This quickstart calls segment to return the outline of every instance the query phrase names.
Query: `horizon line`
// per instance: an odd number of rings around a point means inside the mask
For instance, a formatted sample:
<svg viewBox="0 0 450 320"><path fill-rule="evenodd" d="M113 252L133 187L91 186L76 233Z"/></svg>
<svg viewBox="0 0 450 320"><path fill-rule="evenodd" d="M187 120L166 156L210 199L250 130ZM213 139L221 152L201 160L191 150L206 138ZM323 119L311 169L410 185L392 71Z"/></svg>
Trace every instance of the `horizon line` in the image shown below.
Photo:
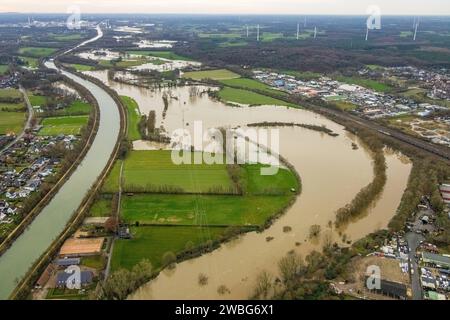
<svg viewBox="0 0 450 320"><path fill-rule="evenodd" d="M243 14L229 13L183 13L179 12L175 13L165 12L152 13L148 12L147 13L137 12L124 12L120 13L114 12L82 12L82 14L101 15L125 15L129 14L148 15L191 15L214 16L234 16L238 17L247 16L361 16L365 17L368 15L364 13L356 14L358 13L326 13L328 14L320 13L311 13L305 14L297 13L299 14L291 13L247 13ZM421 17L425 16L434 17L450 17L450 13L442 14L435 13L431 14L430 13L418 14L406 14L390 13L386 13L381 16L400 17ZM66 12L22 12L8 11L6 12L0 12L0 14L27 14L44 15L49 14L66 15L70 14Z"/></svg>

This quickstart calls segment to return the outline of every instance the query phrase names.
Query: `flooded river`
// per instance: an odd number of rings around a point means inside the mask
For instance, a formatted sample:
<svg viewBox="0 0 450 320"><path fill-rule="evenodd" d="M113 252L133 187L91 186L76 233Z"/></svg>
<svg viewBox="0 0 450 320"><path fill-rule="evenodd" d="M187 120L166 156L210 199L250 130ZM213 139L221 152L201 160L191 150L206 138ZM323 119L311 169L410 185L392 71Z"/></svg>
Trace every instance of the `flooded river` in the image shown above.
<svg viewBox="0 0 450 320"><path fill-rule="evenodd" d="M241 236L237 239L223 245L218 249L201 257L178 264L174 270L165 270L154 280L140 288L131 298L136 299L246 299L251 294L257 274L263 270L277 274L277 262L287 253L293 250L305 256L314 249L321 249L324 237L332 237L333 241L342 242L338 232L327 225L334 220L336 210L350 202L359 190L373 180L373 172L371 155L359 142L357 138L345 131L343 127L321 116L305 110L276 106L246 107L241 108L231 107L211 99L206 95L190 97L188 87L175 88L169 93L172 97L165 118L161 115L164 107L161 92L108 81L105 72L89 72L106 82L121 95L130 96L138 102L142 113L147 114L151 110L157 110L157 121L170 132L183 126L189 129L194 121L202 120L204 128L228 125L232 127L265 121L292 122L319 125L324 125L340 135L336 137L302 128L280 127L280 152L298 171L302 180L302 192L292 207L268 229L261 233L252 232ZM360 219L352 223L343 231L350 240L355 241L368 234L386 226L398 207L403 192L406 187L411 165L407 158L386 149L387 175L387 182L381 195ZM310 225L319 224L322 229L321 238L314 241L308 239ZM198 286L198 273L205 273L210 278L207 286ZM230 294L218 295L217 288L221 285L226 285L230 290ZM291 227L293 231L286 233L282 231L285 226ZM356 143L359 147L356 151L352 147L352 143ZM272 241L267 242L266 237L273 237Z"/></svg>

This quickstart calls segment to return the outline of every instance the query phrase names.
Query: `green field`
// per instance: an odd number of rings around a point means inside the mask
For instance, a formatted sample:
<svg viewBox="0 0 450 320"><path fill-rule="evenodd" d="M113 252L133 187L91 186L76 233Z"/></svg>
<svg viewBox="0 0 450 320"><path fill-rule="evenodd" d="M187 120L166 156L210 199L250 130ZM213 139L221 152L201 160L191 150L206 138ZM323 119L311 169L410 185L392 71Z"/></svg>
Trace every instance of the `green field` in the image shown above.
<svg viewBox="0 0 450 320"><path fill-rule="evenodd" d="M89 115L91 111L91 106L89 103L79 100L75 100L75 101L65 108L61 110L56 111L58 114L70 116L75 115Z"/></svg>
<svg viewBox="0 0 450 320"><path fill-rule="evenodd" d="M201 222L208 225L215 226L221 226L234 225L238 226L261 225L282 206L288 201L290 195L274 196L235 196L225 195L221 196L205 195L178 195L156 194L141 194L128 197L124 197L122 204L121 215L124 220L129 223L134 223L138 221L142 224L188 225L197 225ZM199 220L199 214L204 214L204 220Z"/></svg>
<svg viewBox="0 0 450 320"><path fill-rule="evenodd" d="M261 41L266 42L271 42L275 40L281 39L285 38L284 37L283 33L265 32L261 32L260 39L261 37Z"/></svg>
<svg viewBox="0 0 450 320"><path fill-rule="evenodd" d="M71 135L79 135L82 127L87 124L89 116L67 116L65 117L55 117L45 118L42 122L43 128L39 131L39 135L43 136L60 135L58 134Z"/></svg>
<svg viewBox="0 0 450 320"><path fill-rule="evenodd" d="M241 89L257 90L261 91L266 92L269 94L285 95L287 94L283 92L278 90L273 89L269 86L256 80L245 78L235 78L237 79L233 79L221 80L220 82L227 86L238 87L243 88Z"/></svg>
<svg viewBox="0 0 450 320"><path fill-rule="evenodd" d="M218 69L216 70L200 71L188 72L184 73L183 76L184 78L188 78L196 80L208 79L217 80L223 80L239 78L241 76L231 71L224 69Z"/></svg>
<svg viewBox="0 0 450 320"><path fill-rule="evenodd" d="M57 51L58 50L54 48L38 47L24 47L19 49L19 54L26 56L38 58L45 57L50 55Z"/></svg>
<svg viewBox="0 0 450 320"><path fill-rule="evenodd" d="M9 102L13 100L22 100L22 95L20 91L16 89L0 89L0 101L7 101Z"/></svg>
<svg viewBox="0 0 450 320"><path fill-rule="evenodd" d="M2 75L6 74L9 69L9 66L7 65L0 64L0 75Z"/></svg>
<svg viewBox="0 0 450 320"><path fill-rule="evenodd" d="M32 106L41 106L45 105L47 101L47 97L45 96L38 95L32 94L28 94L28 97L30 102Z"/></svg>
<svg viewBox="0 0 450 320"><path fill-rule="evenodd" d="M207 164L191 165L187 164L175 165L172 161L170 151L159 151L132 151L126 159L124 166L124 190L132 192L137 191L153 192L157 191L161 188L177 188L179 192L189 192L200 193L209 192L214 189L219 192L228 193L233 186L228 175L225 164L205 165Z"/></svg>
<svg viewBox="0 0 450 320"><path fill-rule="evenodd" d="M19 56L21 57L19 57L28 67L33 68L38 68L39 64L39 59L30 57Z"/></svg>
<svg viewBox="0 0 450 320"><path fill-rule="evenodd" d="M379 92L388 92L392 91L393 88L387 84L377 81L369 79L366 79L358 77L351 77L339 76L335 79L338 81L343 82L348 84L359 85L369 89L372 89Z"/></svg>
<svg viewBox="0 0 450 320"><path fill-rule="evenodd" d="M120 170L122 162L122 160L117 160L114 165L105 182L102 188L102 192L105 193L114 193L119 191L119 184Z"/></svg>
<svg viewBox="0 0 450 320"><path fill-rule="evenodd" d="M91 268L99 270L103 270L106 264L106 258L100 255L98 255L96 256L83 257L81 260L81 265Z"/></svg>
<svg viewBox="0 0 450 320"><path fill-rule="evenodd" d="M112 199L105 198L101 198L96 200L90 209L90 216L95 217L108 217L111 215L112 207Z"/></svg>
<svg viewBox="0 0 450 320"><path fill-rule="evenodd" d="M116 66L122 68L128 68L142 65L143 64L149 63L149 62L146 58L142 57L141 58L135 59L125 60L119 61L114 62L114 60L101 60L99 63L101 66L106 67Z"/></svg>
<svg viewBox="0 0 450 320"><path fill-rule="evenodd" d="M121 100L126 107L127 109L128 130L127 133L128 139L132 141L141 139L141 136L138 128L138 124L140 120L141 117L138 104L135 100L129 97L125 96L120 96Z"/></svg>
<svg viewBox="0 0 450 320"><path fill-rule="evenodd" d="M403 38L410 37L411 37L415 34L411 31L401 31L399 36Z"/></svg>
<svg viewBox="0 0 450 320"><path fill-rule="evenodd" d="M73 68L77 71L81 72L86 71L91 71L96 69L94 68L96 67L87 65L79 64L68 64L68 66Z"/></svg>
<svg viewBox="0 0 450 320"><path fill-rule="evenodd" d="M198 33L197 35L201 38L220 39L232 39L239 38L243 37L243 34L235 32L230 32L232 33Z"/></svg>
<svg viewBox="0 0 450 320"><path fill-rule="evenodd" d="M91 111L91 106L90 104L80 100L75 100L75 101L65 108L53 111L52 110L51 116L72 116L85 115L89 115ZM36 102L40 102L38 101L36 100Z"/></svg>
<svg viewBox="0 0 450 320"><path fill-rule="evenodd" d="M289 170L280 167L276 175L261 175L260 169L264 166L257 164L248 165L248 164L243 166L243 173L241 179L248 182L244 187L246 194L253 195L263 195L267 194L280 195L287 195L292 194L291 189L297 190L299 186L293 173Z"/></svg>
<svg viewBox="0 0 450 320"><path fill-rule="evenodd" d="M79 40L83 38L82 34L76 33L75 34L59 35L52 36L54 37L52 38L58 41L74 41Z"/></svg>
<svg viewBox="0 0 450 320"><path fill-rule="evenodd" d="M116 240L114 246L111 263L111 267L113 271L121 268L126 268L130 269L143 259L148 259L152 264L154 270L161 268L163 255L169 251L176 253L185 250L187 244L190 243L196 246L210 239L216 239L224 232L225 228L177 227L163 227L153 226L151 227L132 227L131 232L134 238L127 240Z"/></svg>
<svg viewBox="0 0 450 320"><path fill-rule="evenodd" d="M22 131L24 126L25 120L25 113L23 112L16 112L0 111L0 134L7 134L13 132L17 135L18 134Z"/></svg>
<svg viewBox="0 0 450 320"><path fill-rule="evenodd" d="M242 104L254 106L261 105L270 105L289 106L296 107L296 106L286 102L267 96L262 95L251 91L241 89L237 89L225 87L220 90L218 94L220 99L226 102Z"/></svg>
<svg viewBox="0 0 450 320"><path fill-rule="evenodd" d="M20 111L26 111L26 108L24 104L22 103L8 103L0 102L0 111L15 111L13 112Z"/></svg>
<svg viewBox="0 0 450 320"><path fill-rule="evenodd" d="M147 51L145 50L139 51L135 50L137 51L126 51L127 54L136 55L149 56L163 58L163 59L176 60L191 61L191 59L183 56L178 55L171 51Z"/></svg>
<svg viewBox="0 0 450 320"><path fill-rule="evenodd" d="M312 80L319 79L322 75L322 74L314 72L306 71L300 71L286 70L280 72L282 73L293 76L298 79L305 80Z"/></svg>
<svg viewBox="0 0 450 320"><path fill-rule="evenodd" d="M237 47L244 46L248 45L248 42L241 40L232 40L234 39L226 41L220 43L219 46L219 47L223 48L232 47Z"/></svg>
<svg viewBox="0 0 450 320"><path fill-rule="evenodd" d="M338 107L340 109L344 111L350 111L354 110L359 107L358 106L350 102L344 101L333 101L332 103Z"/></svg>

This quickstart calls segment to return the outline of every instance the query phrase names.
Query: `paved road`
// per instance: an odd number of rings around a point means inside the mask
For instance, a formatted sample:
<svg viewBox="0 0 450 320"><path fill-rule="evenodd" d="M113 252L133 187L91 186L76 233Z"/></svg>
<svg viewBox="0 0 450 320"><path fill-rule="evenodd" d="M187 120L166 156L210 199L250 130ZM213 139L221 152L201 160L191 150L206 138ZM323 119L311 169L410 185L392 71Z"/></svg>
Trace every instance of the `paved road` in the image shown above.
<svg viewBox="0 0 450 320"><path fill-rule="evenodd" d="M397 130L383 126L373 121L362 118L351 114L347 112L342 112L328 108L321 107L310 103L302 103L311 110L327 115L333 116L339 119L350 121L377 131L416 148L439 157L450 163L450 148L441 147L412 136L402 133Z"/></svg>
<svg viewBox="0 0 450 320"><path fill-rule="evenodd" d="M420 276L417 262L415 258L416 251L418 246L420 245L420 241L424 240L423 236L414 232L410 232L405 235L408 244L409 250L409 271L411 283L412 295L413 300L423 300L423 292L420 281Z"/></svg>
<svg viewBox="0 0 450 320"><path fill-rule="evenodd" d="M33 115L33 109L30 102L27 94L25 90L21 85L19 88L24 98L28 111L28 117L26 123L22 132L12 141L8 144L1 150L0 151L0 155L2 154L8 149L22 138L27 130L31 128L31 122Z"/></svg>

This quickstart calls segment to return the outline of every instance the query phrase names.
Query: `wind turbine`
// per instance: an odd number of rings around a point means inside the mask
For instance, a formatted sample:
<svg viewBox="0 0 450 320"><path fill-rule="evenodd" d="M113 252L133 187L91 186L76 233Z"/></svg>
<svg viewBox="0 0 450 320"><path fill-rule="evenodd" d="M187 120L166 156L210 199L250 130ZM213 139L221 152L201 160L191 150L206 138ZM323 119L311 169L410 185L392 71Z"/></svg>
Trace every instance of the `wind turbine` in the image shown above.
<svg viewBox="0 0 450 320"><path fill-rule="evenodd" d="M299 40L299 37L300 25L301 24L297 23L297 28L296 39Z"/></svg>
<svg viewBox="0 0 450 320"><path fill-rule="evenodd" d="M416 41L416 38L419 25L419 19L417 19L417 21L415 25L415 29L413 39L413 41Z"/></svg>
<svg viewBox="0 0 450 320"><path fill-rule="evenodd" d="M259 43L260 39L260 26L258 23L257 28L257 40Z"/></svg>
<svg viewBox="0 0 450 320"><path fill-rule="evenodd" d="M246 33L247 39L249 36L249 28L247 24L246 26Z"/></svg>
<svg viewBox="0 0 450 320"><path fill-rule="evenodd" d="M317 28L315 25L314 30L314 39L316 39L317 33Z"/></svg>
<svg viewBox="0 0 450 320"><path fill-rule="evenodd" d="M366 41L368 41L369 30L368 26L367 28L365 40Z"/></svg>

